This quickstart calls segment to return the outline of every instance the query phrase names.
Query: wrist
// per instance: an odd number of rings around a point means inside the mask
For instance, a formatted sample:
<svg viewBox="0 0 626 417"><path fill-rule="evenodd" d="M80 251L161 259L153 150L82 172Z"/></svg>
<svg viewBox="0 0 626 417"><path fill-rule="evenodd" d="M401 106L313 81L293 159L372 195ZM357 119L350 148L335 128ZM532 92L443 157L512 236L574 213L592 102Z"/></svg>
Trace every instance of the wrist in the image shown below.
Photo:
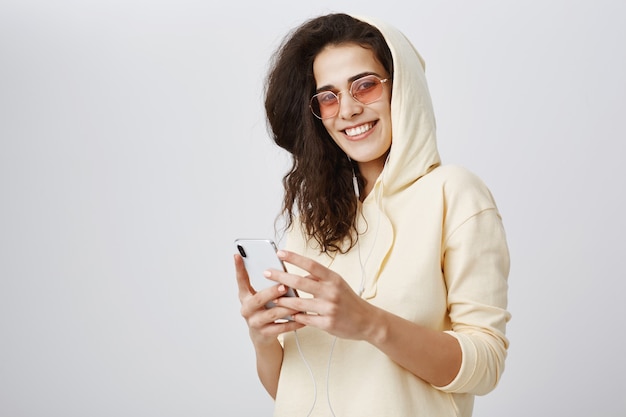
<svg viewBox="0 0 626 417"><path fill-rule="evenodd" d="M375 346L380 346L387 340L389 332L389 324L386 318L386 312L378 307L372 306L372 312L365 317L368 317L366 330L365 331L365 340Z"/></svg>

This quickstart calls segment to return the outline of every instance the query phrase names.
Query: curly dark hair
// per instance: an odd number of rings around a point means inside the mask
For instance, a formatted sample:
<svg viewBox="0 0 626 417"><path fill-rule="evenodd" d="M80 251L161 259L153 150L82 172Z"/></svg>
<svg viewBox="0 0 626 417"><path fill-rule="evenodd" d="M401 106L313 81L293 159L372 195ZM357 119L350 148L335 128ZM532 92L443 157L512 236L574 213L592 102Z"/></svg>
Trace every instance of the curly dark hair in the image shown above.
<svg viewBox="0 0 626 417"><path fill-rule="evenodd" d="M272 58L265 91L265 109L273 141L292 154L292 168L282 179L285 191L282 212L286 219L285 228L293 226L296 210L307 236L316 240L322 252L345 252L354 246L358 237L356 230L357 203L352 182L352 172L356 174L361 187L364 183L357 167L336 144L327 132L321 121L313 116L309 108L310 97L317 91L313 71L313 62L318 53L328 45L355 44L372 50L389 74L393 76L393 60L388 46L379 30L371 25L345 14L338 13L316 17L304 23L287 36Z"/></svg>

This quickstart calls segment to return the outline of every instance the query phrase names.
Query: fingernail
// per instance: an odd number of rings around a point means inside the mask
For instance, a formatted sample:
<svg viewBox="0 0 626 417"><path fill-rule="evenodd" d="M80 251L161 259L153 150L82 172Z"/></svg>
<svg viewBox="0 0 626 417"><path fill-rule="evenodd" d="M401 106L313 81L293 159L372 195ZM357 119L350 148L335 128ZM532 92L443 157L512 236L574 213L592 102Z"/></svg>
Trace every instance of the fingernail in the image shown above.
<svg viewBox="0 0 626 417"><path fill-rule="evenodd" d="M268 278L271 277L271 272L269 270L265 270L263 273L264 276Z"/></svg>
<svg viewBox="0 0 626 417"><path fill-rule="evenodd" d="M283 250L279 250L278 252L277 250L277 256L281 258L285 257L286 255L286 254Z"/></svg>
<svg viewBox="0 0 626 417"><path fill-rule="evenodd" d="M285 286L281 284L282 285L279 285L278 289L281 293L286 291L286 287Z"/></svg>

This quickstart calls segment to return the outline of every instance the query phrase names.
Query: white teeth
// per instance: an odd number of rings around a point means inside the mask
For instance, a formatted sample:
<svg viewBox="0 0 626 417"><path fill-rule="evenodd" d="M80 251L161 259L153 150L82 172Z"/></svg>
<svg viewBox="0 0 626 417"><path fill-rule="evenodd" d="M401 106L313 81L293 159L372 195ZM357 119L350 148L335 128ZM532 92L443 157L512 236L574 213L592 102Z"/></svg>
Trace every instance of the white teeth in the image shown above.
<svg viewBox="0 0 626 417"><path fill-rule="evenodd" d="M364 124L354 128L346 129L345 132L348 136L354 136L362 134L368 131L373 127L373 123L367 123L365 124Z"/></svg>

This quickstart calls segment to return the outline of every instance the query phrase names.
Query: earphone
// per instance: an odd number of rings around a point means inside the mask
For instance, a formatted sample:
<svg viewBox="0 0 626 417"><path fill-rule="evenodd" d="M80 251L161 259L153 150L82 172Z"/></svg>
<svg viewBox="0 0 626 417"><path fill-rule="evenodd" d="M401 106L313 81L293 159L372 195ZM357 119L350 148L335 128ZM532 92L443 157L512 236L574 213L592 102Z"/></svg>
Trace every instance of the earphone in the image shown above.
<svg viewBox="0 0 626 417"><path fill-rule="evenodd" d="M351 158L349 156L347 157L350 163L352 174L352 179L354 191L356 198L359 199L360 197L360 191L358 181L353 167Z"/></svg>
<svg viewBox="0 0 626 417"><path fill-rule="evenodd" d="M356 197L357 197L358 200L360 197L360 192L357 178L356 177L354 170L352 170L352 175L353 185Z"/></svg>

